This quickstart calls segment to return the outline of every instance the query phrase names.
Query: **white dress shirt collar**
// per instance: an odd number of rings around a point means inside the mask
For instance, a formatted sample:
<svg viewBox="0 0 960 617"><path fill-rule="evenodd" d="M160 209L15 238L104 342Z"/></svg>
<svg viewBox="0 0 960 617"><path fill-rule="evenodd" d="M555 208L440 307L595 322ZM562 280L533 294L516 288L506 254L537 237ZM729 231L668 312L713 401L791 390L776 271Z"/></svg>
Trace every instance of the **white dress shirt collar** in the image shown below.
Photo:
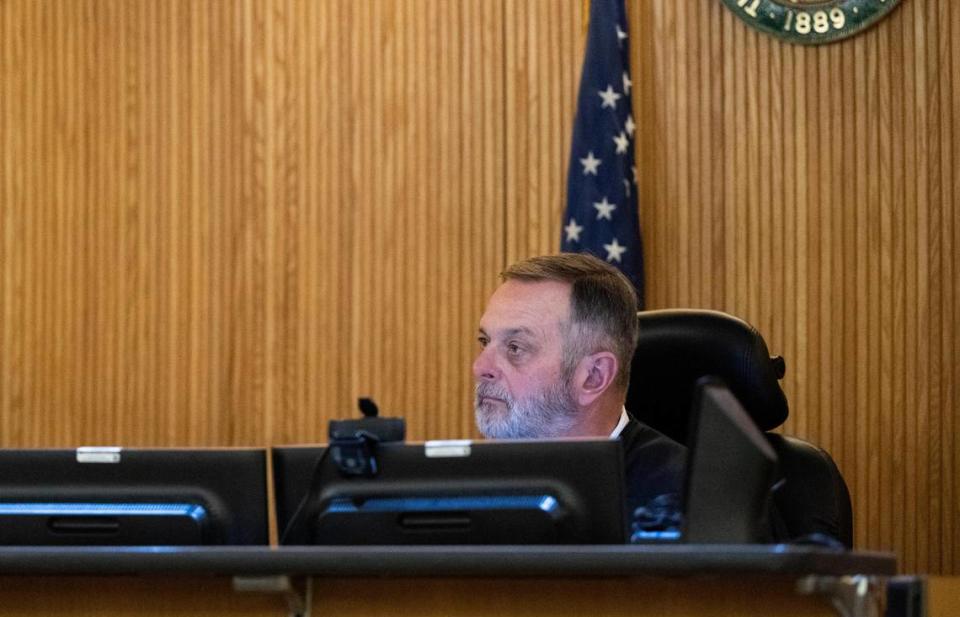
<svg viewBox="0 0 960 617"><path fill-rule="evenodd" d="M620 418L617 425L612 432L610 436L612 438L620 437L619 436L625 427L629 420L629 417L625 408L626 407L622 407Z"/></svg>

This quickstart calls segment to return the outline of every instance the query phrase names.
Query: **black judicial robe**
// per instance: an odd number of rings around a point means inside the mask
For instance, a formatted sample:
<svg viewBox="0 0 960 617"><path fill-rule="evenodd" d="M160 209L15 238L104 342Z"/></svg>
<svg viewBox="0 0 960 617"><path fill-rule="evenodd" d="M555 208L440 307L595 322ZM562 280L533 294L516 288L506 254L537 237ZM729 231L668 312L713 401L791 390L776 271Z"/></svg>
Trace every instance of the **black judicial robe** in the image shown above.
<svg viewBox="0 0 960 617"><path fill-rule="evenodd" d="M631 416L620 435L624 449L627 511L629 519L655 528L665 525L671 527L681 519L669 517L668 511L680 512L685 489L688 449ZM772 499L768 505L768 528L766 541L784 542L788 540L790 536L785 523Z"/></svg>
<svg viewBox="0 0 960 617"><path fill-rule="evenodd" d="M656 499L670 494L678 503L683 495L687 457L687 448L632 417L631 416L620 435L623 446L625 459L626 498L628 513L632 513L641 506L647 506Z"/></svg>

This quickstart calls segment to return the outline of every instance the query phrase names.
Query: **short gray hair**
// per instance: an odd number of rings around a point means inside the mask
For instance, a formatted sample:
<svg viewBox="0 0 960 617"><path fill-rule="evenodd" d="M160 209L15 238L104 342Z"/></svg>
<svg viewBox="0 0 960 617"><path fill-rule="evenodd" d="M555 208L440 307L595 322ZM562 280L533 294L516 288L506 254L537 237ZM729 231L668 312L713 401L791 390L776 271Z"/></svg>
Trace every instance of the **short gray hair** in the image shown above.
<svg viewBox="0 0 960 617"><path fill-rule="evenodd" d="M611 265L589 254L563 253L529 258L511 265L500 274L501 279L532 282L545 281L565 282L571 285L570 313L571 321L565 333L564 354L564 377L569 379L578 362L586 355L600 351L611 351L617 358L620 367L614 383L625 390L629 382L630 368L638 337L638 298L633 286L623 273Z"/></svg>

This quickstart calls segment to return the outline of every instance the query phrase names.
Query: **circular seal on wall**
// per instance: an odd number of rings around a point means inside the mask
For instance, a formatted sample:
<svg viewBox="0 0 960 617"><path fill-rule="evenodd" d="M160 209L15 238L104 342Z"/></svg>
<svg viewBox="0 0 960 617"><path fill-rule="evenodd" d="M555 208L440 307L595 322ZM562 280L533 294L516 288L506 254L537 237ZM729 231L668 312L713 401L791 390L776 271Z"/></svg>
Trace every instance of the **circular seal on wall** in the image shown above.
<svg viewBox="0 0 960 617"><path fill-rule="evenodd" d="M724 4L742 20L754 28L792 43L805 44L819 44L833 42L853 35L869 27L884 17L898 4L900 0L722 0Z"/></svg>

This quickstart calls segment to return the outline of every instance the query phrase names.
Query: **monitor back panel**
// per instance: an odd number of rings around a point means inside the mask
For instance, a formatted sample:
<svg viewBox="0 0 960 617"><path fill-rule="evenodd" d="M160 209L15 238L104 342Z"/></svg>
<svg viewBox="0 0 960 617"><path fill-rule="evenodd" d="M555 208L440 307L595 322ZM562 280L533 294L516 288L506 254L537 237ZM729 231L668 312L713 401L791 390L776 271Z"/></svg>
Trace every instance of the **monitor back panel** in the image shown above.
<svg viewBox="0 0 960 617"><path fill-rule="evenodd" d="M125 545L268 544L268 529L265 450L258 449L60 449L0 450L0 545Z"/></svg>
<svg viewBox="0 0 960 617"><path fill-rule="evenodd" d="M431 442L424 444L382 444L375 451L378 473L370 478L346 477L321 447L274 448L273 455L278 526L283 544L487 544L622 543L625 539L622 449L618 440L561 440L557 441Z"/></svg>

